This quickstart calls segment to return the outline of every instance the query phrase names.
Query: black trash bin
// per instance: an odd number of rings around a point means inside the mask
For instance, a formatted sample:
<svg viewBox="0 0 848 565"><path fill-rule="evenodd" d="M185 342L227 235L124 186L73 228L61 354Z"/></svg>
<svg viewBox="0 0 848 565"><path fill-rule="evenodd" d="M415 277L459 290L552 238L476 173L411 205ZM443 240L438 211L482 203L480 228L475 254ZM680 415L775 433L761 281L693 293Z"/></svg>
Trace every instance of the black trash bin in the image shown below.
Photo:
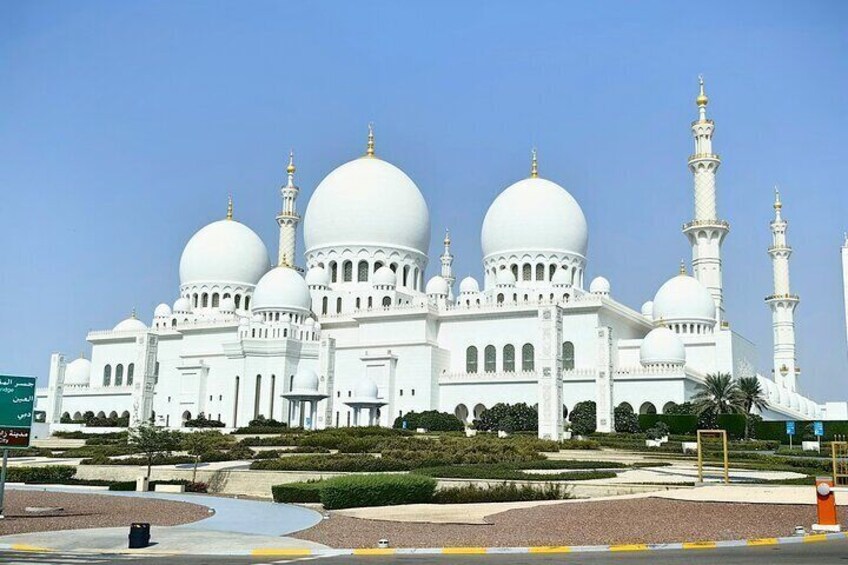
<svg viewBox="0 0 848 565"><path fill-rule="evenodd" d="M150 523L132 523L130 527L128 547L131 549L136 548L144 548L150 545Z"/></svg>

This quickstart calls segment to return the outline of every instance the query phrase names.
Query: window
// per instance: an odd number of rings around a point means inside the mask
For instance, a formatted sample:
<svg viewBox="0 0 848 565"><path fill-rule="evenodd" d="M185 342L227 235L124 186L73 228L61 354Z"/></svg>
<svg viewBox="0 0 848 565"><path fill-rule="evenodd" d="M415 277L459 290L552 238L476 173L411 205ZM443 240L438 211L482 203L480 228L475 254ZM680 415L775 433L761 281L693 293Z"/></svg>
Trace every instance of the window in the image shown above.
<svg viewBox="0 0 848 565"><path fill-rule="evenodd" d="M236 294L234 298L234 304L236 309L239 309L241 305L241 296L240 294Z"/></svg>
<svg viewBox="0 0 848 565"><path fill-rule="evenodd" d="M496 349L494 345L487 345L484 350L484 371L488 373L496 371Z"/></svg>
<svg viewBox="0 0 848 565"><path fill-rule="evenodd" d="M127 385L131 385L133 384L134 376L134 363L130 363L127 368Z"/></svg>
<svg viewBox="0 0 848 565"><path fill-rule="evenodd" d="M478 369L478 349L474 346L469 346L466 351L466 373L477 373Z"/></svg>
<svg viewBox="0 0 848 565"><path fill-rule="evenodd" d="M158 361L155 363L154 374L154 384L158 384L159 376L160 363Z"/></svg>
<svg viewBox="0 0 848 565"><path fill-rule="evenodd" d="M517 264L513 264L512 266L511 264L511 271L516 281L519 279L518 267Z"/></svg>
<svg viewBox="0 0 848 565"><path fill-rule="evenodd" d="M331 280L333 283L338 282L338 274L337 263L335 262L331 262L330 264Z"/></svg>
<svg viewBox="0 0 848 565"><path fill-rule="evenodd" d="M208 307L209 303L209 297L207 293L203 293L202 296L202 307Z"/></svg>
<svg viewBox="0 0 848 565"><path fill-rule="evenodd" d="M336 303L336 313L340 313L342 309L342 298L340 297L338 297Z"/></svg>
<svg viewBox="0 0 848 565"><path fill-rule="evenodd" d="M545 268L543 264L537 264L536 267L536 273L535 277L537 281L543 281L545 276Z"/></svg>
<svg viewBox="0 0 848 565"><path fill-rule="evenodd" d="M388 296L387 296L382 299L382 303L383 307L387 307L391 306L391 298Z"/></svg>
<svg viewBox="0 0 848 565"><path fill-rule="evenodd" d="M250 296L245 296L244 301L244 308L245 310L249 310L250 304Z"/></svg>
<svg viewBox="0 0 848 565"><path fill-rule="evenodd" d="M411 396L415 396L415 389L411 389Z"/></svg>
<svg viewBox="0 0 848 565"><path fill-rule="evenodd" d="M357 297L355 301L355 305L357 310L359 310L361 306L361 298L359 297Z"/></svg>
<svg viewBox="0 0 848 565"><path fill-rule="evenodd" d="M368 281L368 276L369 270L367 261L360 261L358 264L358 276L357 280L360 282Z"/></svg>
<svg viewBox="0 0 848 565"><path fill-rule="evenodd" d="M261 385L262 379L261 375L256 375L255 393L254 402L254 414L253 416L255 420L259 416L259 412L261 391Z"/></svg>
<svg viewBox="0 0 848 565"><path fill-rule="evenodd" d="M522 347L522 371L534 371L534 348L532 344L528 343Z"/></svg>
<svg viewBox="0 0 848 565"><path fill-rule="evenodd" d="M234 400L233 417L233 425L236 426L238 421L238 416L240 384L240 377L236 375L235 380Z"/></svg>
<svg viewBox="0 0 848 565"><path fill-rule="evenodd" d="M352 282L353 266L351 261L345 261L343 264L343 278L344 282Z"/></svg>
<svg viewBox="0 0 848 565"><path fill-rule="evenodd" d="M122 364L117 364L115 372L115 386L123 386L123 378L124 368Z"/></svg>
<svg viewBox="0 0 848 565"><path fill-rule="evenodd" d="M530 264L524 264L522 270L522 280L527 281L531 280L532 274L532 268Z"/></svg>
<svg viewBox="0 0 848 565"><path fill-rule="evenodd" d="M403 394L403 389L400 389L399 392L399 396L401 396L402 398Z"/></svg>
<svg viewBox="0 0 848 565"><path fill-rule="evenodd" d="M503 293L499 293L497 296L497 302L498 304L502 304L504 301L504 295Z"/></svg>
<svg viewBox="0 0 848 565"><path fill-rule="evenodd" d="M107 364L104 368L103 377L103 386L110 386L111 384L111 371L112 373L111 365Z"/></svg>
<svg viewBox="0 0 848 565"><path fill-rule="evenodd" d="M574 349L574 345L571 341L567 341L562 344L562 355L563 369L567 370L571 370L575 368Z"/></svg>
<svg viewBox="0 0 848 565"><path fill-rule="evenodd" d="M370 297L369 295L367 302L367 306L369 309L372 308L373 304L373 297Z"/></svg>
<svg viewBox="0 0 848 565"><path fill-rule="evenodd" d="M408 278L410 269L408 265L404 267L402 273L402 286L406 287L409 286Z"/></svg>
<svg viewBox="0 0 848 565"><path fill-rule="evenodd" d="M322 300L322 314L326 315L328 312L328 297L324 296Z"/></svg>
<svg viewBox="0 0 848 565"><path fill-rule="evenodd" d="M212 306L213 308L218 307L220 303L219 298L219 294L215 292L212 296Z"/></svg>
<svg viewBox="0 0 848 565"><path fill-rule="evenodd" d="M272 373L271 377L270 396L269 414L269 418L273 419L274 415L274 401L275 385L276 377Z"/></svg>
<svg viewBox="0 0 848 565"><path fill-rule="evenodd" d="M515 372L515 350L513 345L507 344L503 349L503 372Z"/></svg>

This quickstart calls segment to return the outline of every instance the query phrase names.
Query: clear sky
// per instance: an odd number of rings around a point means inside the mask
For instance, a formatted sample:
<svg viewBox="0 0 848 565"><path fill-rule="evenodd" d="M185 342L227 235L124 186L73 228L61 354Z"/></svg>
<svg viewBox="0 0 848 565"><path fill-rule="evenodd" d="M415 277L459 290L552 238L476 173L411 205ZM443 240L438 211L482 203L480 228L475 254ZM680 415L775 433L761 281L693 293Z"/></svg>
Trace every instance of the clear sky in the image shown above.
<svg viewBox="0 0 848 565"><path fill-rule="evenodd" d="M848 90L848 3L844 2L428 2L3 2L0 7L0 205L3 217L0 244L0 372L33 374L46 381L50 352L87 352L86 331L110 328L136 307L146 322L158 302L172 303L178 292L178 264L182 247L194 231L225 214L227 193L234 194L236 218L255 229L276 254L278 195L289 147L296 149L301 214L315 185L334 167L364 152L367 122L375 122L378 154L407 171L428 200L432 223L430 275L436 273L444 227L452 229L457 275L480 275L480 226L489 203L506 186L528 174L530 147L538 146L541 174L565 186L583 206L590 228L589 274L609 277L614 298L638 309L691 253L680 225L693 217L692 181L685 162L693 147L689 125L696 115L697 74L704 73L710 98L709 115L716 120L715 150L723 157L718 182L720 216L733 226L723 251L727 312L733 328L759 345L760 371L770 374L771 315L762 298L772 292L769 256L772 185L780 184L793 247L792 285L802 299L797 314L801 390L818 399L848 398L848 372L839 249L848 221L848 192L845 187L846 94Z"/></svg>

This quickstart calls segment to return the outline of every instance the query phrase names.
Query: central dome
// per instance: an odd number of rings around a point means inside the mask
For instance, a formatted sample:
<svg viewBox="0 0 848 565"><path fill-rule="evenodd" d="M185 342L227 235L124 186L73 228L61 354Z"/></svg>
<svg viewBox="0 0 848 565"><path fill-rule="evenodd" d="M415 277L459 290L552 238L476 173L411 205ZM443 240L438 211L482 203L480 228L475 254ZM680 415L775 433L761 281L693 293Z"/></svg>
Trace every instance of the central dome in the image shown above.
<svg viewBox="0 0 848 565"><path fill-rule="evenodd" d="M304 239L307 253L324 248L355 246L374 246L415 251L426 256L429 247L430 231L429 212L424 198L416 185L402 170L387 162L372 156L366 156L346 163L335 169L318 185L309 202L304 219Z"/></svg>
<svg viewBox="0 0 848 565"><path fill-rule="evenodd" d="M197 283L226 283L255 285L270 268L268 250L258 235L245 225L235 220L225 219L207 225L194 234L184 248L180 262L180 279L182 286Z"/></svg>
<svg viewBox="0 0 848 565"><path fill-rule="evenodd" d="M294 312L309 315L311 306L311 295L305 279L292 268L285 266L279 266L266 273L258 282L254 291L252 308L253 312L274 311Z"/></svg>
<svg viewBox="0 0 848 565"><path fill-rule="evenodd" d="M564 188L546 179L531 177L512 184L495 199L484 218L481 237L484 259L494 255L530 253L564 253L585 258L588 244L588 229L586 219L578 203Z"/></svg>

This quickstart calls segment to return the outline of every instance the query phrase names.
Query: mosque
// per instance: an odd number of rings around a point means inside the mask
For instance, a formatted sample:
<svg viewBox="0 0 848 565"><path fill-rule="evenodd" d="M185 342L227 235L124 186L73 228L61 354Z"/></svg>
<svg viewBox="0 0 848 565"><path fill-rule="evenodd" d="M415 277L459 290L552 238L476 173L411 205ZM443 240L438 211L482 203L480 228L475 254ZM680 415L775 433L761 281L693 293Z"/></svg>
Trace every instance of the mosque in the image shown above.
<svg viewBox="0 0 848 565"><path fill-rule="evenodd" d="M100 416L127 416L131 425L147 420L176 429L201 414L235 428L261 416L311 428L365 425L391 426L398 414L433 409L450 412L467 423L498 402L522 402L539 407L539 437L561 438L566 414L578 401L596 401L598 431L613 431L613 407L627 402L639 413L663 413L671 404L689 401L709 373L730 372L737 378L757 375L769 404L762 414L767 419L848 419L848 404L819 404L799 392L793 315L800 299L790 288L787 222L777 193L771 225L774 290L765 300L773 314L774 359L772 375L757 374L755 345L731 329L723 299L721 250L730 228L717 214L715 177L721 161L712 146L715 123L706 116L708 101L702 80L696 101L699 114L691 126L695 147L687 162L694 181L694 218L682 227L692 249L692 274L684 266L637 310L616 300L610 281L599 275L586 285L588 224L580 205L565 188L540 175L534 150L529 176L505 188L490 205L481 225L482 277L455 281L450 236L445 236L439 274L426 279L431 225L427 203L415 182L399 168L377 156L372 129L365 154L332 170L314 190L303 217L304 267L299 267L295 251L300 220L294 162L291 156L280 198L278 258L272 266L266 246L256 233L234 218L231 200L225 218L200 228L186 244L179 264L180 288L175 301L157 305L148 324L134 313L109 330L89 332L90 356L70 361L58 352L51 357L48 387L38 392L38 405L53 426L91 411ZM373 215L372 202L380 202L380 216Z"/></svg>

